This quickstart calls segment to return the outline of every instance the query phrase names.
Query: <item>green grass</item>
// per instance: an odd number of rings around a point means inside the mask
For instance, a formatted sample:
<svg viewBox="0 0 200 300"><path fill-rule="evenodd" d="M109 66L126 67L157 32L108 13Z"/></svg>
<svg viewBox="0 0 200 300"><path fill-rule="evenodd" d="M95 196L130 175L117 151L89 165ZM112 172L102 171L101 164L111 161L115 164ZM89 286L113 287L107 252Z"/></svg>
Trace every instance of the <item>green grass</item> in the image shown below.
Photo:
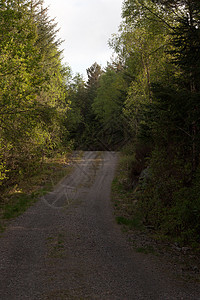
<svg viewBox="0 0 200 300"><path fill-rule="evenodd" d="M18 216L24 212L30 205L36 201L36 199L34 196L34 195L21 194L12 198L10 202L4 205L3 214L3 219L9 220Z"/></svg>
<svg viewBox="0 0 200 300"><path fill-rule="evenodd" d="M132 229L143 230L143 225L141 219L141 217L137 210L136 205L137 201L136 196L134 192L127 184L127 167L124 163L124 160L121 158L119 162L115 177L112 183L112 200L114 205L114 209L116 218L116 221L118 224L123 226L123 230L126 231L129 229ZM122 156L123 158L123 153Z"/></svg>
<svg viewBox="0 0 200 300"><path fill-rule="evenodd" d="M36 202L44 195L48 192L52 190L57 183L65 176L69 174L72 170L71 166L66 166L66 164L69 160L69 154L67 157L65 153L65 155L45 160L38 170L34 172L32 176L25 177L21 180L14 186L10 186L5 190L1 196L0 205L0 232L4 231L8 222L13 219L24 213L28 208Z"/></svg>
<svg viewBox="0 0 200 300"><path fill-rule="evenodd" d="M131 219L121 216L117 216L116 219L117 223L121 225L124 225L130 228L131 229L142 229L141 221L138 217L134 217L134 215Z"/></svg>
<svg viewBox="0 0 200 300"><path fill-rule="evenodd" d="M143 246L145 247L140 247L136 248L136 252L146 254L156 254L156 253L155 249L151 246Z"/></svg>

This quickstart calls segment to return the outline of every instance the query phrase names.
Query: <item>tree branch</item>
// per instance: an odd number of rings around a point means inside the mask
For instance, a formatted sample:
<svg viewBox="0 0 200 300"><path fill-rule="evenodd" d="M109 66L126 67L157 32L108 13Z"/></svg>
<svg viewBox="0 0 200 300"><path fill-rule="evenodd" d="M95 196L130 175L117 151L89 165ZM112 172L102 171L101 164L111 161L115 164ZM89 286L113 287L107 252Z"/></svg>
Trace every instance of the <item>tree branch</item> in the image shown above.
<svg viewBox="0 0 200 300"><path fill-rule="evenodd" d="M157 14L154 12L149 8L145 5L140 2L141 6L145 9L149 11L149 12L155 16L160 20L166 25L167 25L167 27L173 30L175 29L162 18Z"/></svg>

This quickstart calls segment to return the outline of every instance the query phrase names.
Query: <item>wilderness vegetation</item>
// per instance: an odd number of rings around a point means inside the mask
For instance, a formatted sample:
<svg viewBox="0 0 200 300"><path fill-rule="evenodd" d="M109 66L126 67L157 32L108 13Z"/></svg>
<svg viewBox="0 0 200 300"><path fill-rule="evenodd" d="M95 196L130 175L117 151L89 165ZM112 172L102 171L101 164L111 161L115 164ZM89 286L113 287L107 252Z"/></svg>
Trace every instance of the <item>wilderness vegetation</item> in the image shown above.
<svg viewBox="0 0 200 300"><path fill-rule="evenodd" d="M0 156L1 160L0 167L0 180L5 184L12 184L18 178L33 172L42 158L46 155L53 149L57 149L62 143L63 135L65 135L64 126L65 114L68 107L66 100L66 79L69 75L69 70L61 65L61 53L58 49L60 41L56 39L56 25L53 20L50 20L47 14L47 9L43 9L43 1L32 1L20 0L18 1L0 1L0 22L1 26L0 39L1 46L0 49L0 103Z"/></svg>
<svg viewBox="0 0 200 300"><path fill-rule="evenodd" d="M23 194L19 186L23 181L29 193L28 186L30 184L32 176L42 170L42 166L46 158L50 157L57 152L62 153L63 149L69 147L69 143L67 144L65 125L66 113L69 107L69 101L67 97L67 90L66 83L70 75L70 69L64 66L61 61L62 53L59 49L61 42L57 37L57 30L55 21L49 18L47 8L44 8L44 4L42 0L4 0L0 2L0 189L1 193L0 200L0 215L6 215L5 211L6 207L16 215L21 210L20 206L27 207L26 202L33 198ZM12 212L8 214L12 217Z"/></svg>
<svg viewBox="0 0 200 300"><path fill-rule="evenodd" d="M113 35L109 42L110 47L115 51L115 57L103 71L96 62L88 71L88 81L86 86L80 77L75 78L76 83L72 88L74 110L70 112L71 127L70 131L77 147L88 149L120 150L124 147L122 162L128 179L123 180L123 188L128 190L132 189L131 195L133 202L137 199L136 209L141 218L143 224L153 229L161 235L170 237L180 244L196 245L200 242L199 238L200 222L200 170L199 165L200 143L200 109L199 105L200 93L200 2L196 0L124 0L122 11L123 19L117 34Z"/></svg>
<svg viewBox="0 0 200 300"><path fill-rule="evenodd" d="M54 155L58 152L63 153L69 149L96 150L113 150L118 151L124 148L122 161L126 171L127 180L122 182L124 186L137 200L136 210L141 214L143 223L164 235L174 238L183 244L199 244L200 218L200 133L200 0L124 0L122 10L122 20L118 33L113 35L108 44L116 54L104 69L96 62L87 69L87 83L80 74L72 75L69 67L63 66L61 58L63 53L59 50L61 41L57 39L56 23L48 18L48 11L44 6L43 1L14 0L12 1L0 1L1 40L0 57L0 174L1 188L15 184L21 178L28 176L41 165L45 158ZM141 172L147 175L141 180Z"/></svg>

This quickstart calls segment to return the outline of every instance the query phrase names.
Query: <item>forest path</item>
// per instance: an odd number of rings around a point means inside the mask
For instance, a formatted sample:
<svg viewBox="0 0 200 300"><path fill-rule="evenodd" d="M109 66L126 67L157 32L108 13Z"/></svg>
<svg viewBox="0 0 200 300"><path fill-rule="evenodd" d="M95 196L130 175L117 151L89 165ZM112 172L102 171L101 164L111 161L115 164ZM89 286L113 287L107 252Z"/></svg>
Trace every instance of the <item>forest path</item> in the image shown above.
<svg viewBox="0 0 200 300"><path fill-rule="evenodd" d="M74 171L71 175L63 179L55 188L54 192L47 195L25 213L14 221L0 239L0 299L4 300L47 299L92 299L107 299L111 300L118 299L124 300L129 299L163 299L200 299L200 289L175 280L156 259L149 255L136 253L131 249L119 227L115 222L110 197L111 184L117 162L117 154L113 152L84 152L80 161L75 162Z"/></svg>

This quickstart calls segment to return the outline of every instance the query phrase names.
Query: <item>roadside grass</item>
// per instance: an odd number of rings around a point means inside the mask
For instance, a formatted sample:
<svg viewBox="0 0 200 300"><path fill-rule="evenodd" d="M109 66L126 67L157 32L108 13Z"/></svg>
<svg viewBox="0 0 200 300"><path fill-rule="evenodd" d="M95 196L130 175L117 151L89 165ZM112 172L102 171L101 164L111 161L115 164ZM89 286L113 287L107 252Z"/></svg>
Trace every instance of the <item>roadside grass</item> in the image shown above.
<svg viewBox="0 0 200 300"><path fill-rule="evenodd" d="M138 229L142 229L141 222L141 221L138 217L138 216L130 218L127 218L122 216L118 216L117 215L116 220L119 225L124 225L131 229L133 228Z"/></svg>
<svg viewBox="0 0 200 300"><path fill-rule="evenodd" d="M200 282L200 278L199 276L200 272L199 251L200 251L199 244L194 244L184 247L181 246L181 241L172 239L161 230L157 230L152 226L148 225L144 216L144 212L141 208L141 191L138 185L133 189L130 184L129 176L129 162L133 160L130 156L123 158L127 155L122 151L118 165L112 185L112 199L116 223L120 226L123 233L125 234L130 245L135 252L140 254L153 256L166 263L176 266L174 273L176 277L177 275L184 280L194 282Z"/></svg>
<svg viewBox="0 0 200 300"><path fill-rule="evenodd" d="M152 254L156 255L157 254L154 248L155 247L149 246L145 246L143 247L138 247L136 248L136 252L146 254Z"/></svg>
<svg viewBox="0 0 200 300"><path fill-rule="evenodd" d="M53 158L45 158L43 162L39 168L29 177L25 177L18 182L15 186L9 187L5 190L1 196L0 203L0 232L4 231L9 221L17 217L23 213L32 205L36 202L44 195L48 192L53 190L54 186L65 176L71 173L73 167L69 164L70 158L70 153L62 155L60 155Z"/></svg>
<svg viewBox="0 0 200 300"><path fill-rule="evenodd" d="M157 244L154 240L152 234L144 224L143 220L143 216L140 209L138 209L137 188L133 189L130 184L128 176L129 176L129 163L132 158L128 157L129 162L127 162L127 156L125 159L126 153L121 152L119 161L114 179L112 183L112 200L114 208L115 219L117 224L121 225L121 230L126 234L130 243L135 251L139 253L145 254L149 254L158 255Z"/></svg>
<svg viewBox="0 0 200 300"><path fill-rule="evenodd" d="M194 234L194 230L185 226L185 224L191 225L188 220L193 221L191 216L194 216L193 219L197 219L199 212L199 203L193 201L199 190L194 193L194 192L189 195L188 189L185 197L186 189L176 195L180 198L176 205L170 209L169 207L162 207L160 203L156 204L154 197L154 190L148 189L146 193L138 184L133 189L131 186L131 181L129 177L130 173L131 165L134 164L134 154L127 155L127 149L122 149L115 177L112 184L112 196L115 210L116 222L121 225L124 232L134 229L142 230L146 231L151 238L158 243L179 245L179 249L185 246L191 248L195 253L199 253L200 249L199 236L198 237L198 242ZM147 223L147 214L149 219ZM184 228L187 227L181 231L180 228ZM158 223L162 221L161 225Z"/></svg>
<svg viewBox="0 0 200 300"><path fill-rule="evenodd" d="M131 187L127 183L127 169L124 163L124 158L122 153L116 172L115 177L112 183L112 199L114 206L114 210L116 222L120 225L122 225L122 230L127 231L132 229L139 230L143 230L145 229L142 222L142 218L137 209L137 202L136 195Z"/></svg>

